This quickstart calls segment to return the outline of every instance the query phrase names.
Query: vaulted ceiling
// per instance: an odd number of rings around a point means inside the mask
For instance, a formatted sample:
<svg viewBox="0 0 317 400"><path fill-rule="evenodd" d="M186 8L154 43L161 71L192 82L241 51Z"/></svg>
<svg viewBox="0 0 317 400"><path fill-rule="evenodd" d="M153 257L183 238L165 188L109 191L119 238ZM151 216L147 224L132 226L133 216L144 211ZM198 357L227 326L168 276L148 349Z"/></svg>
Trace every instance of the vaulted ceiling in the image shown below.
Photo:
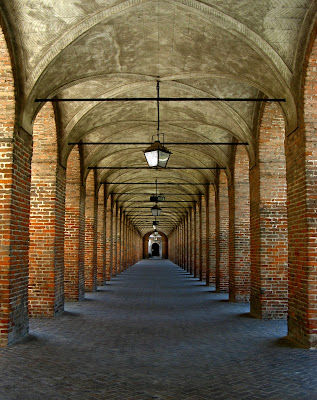
<svg viewBox="0 0 317 400"><path fill-rule="evenodd" d="M285 98L286 103L280 103L285 116L286 130L291 132L297 125L298 90L304 50L311 25L316 15L317 4L316 0L208 0L204 1L184 0L27 0L2 0L0 7L11 36L19 79L21 123L30 133L36 115L43 103L36 103L35 99L151 97L156 97L156 81L160 80L160 95L164 97ZM108 182L109 192L130 194L116 194L115 198L143 233L149 231L152 221L149 198L155 188L149 182L159 181L159 191L166 193L166 201L160 222L160 229L167 234L198 197L191 194L204 194L206 183L215 181L216 169L172 169L168 167L225 167L230 181L229 167L231 146L222 145L210 146L167 145L172 154L166 170L135 169L98 169L98 182ZM152 136L156 134L157 116L156 102L77 102L56 102L59 125L60 162L65 166L72 147L68 142L151 142ZM248 142L246 148L251 164L254 159L254 139L260 104L256 102L173 102L160 102L160 124L166 142ZM87 167L147 167L143 152L146 146L132 145L82 145L85 176L91 171ZM176 185L160 185L164 183L179 183Z"/></svg>

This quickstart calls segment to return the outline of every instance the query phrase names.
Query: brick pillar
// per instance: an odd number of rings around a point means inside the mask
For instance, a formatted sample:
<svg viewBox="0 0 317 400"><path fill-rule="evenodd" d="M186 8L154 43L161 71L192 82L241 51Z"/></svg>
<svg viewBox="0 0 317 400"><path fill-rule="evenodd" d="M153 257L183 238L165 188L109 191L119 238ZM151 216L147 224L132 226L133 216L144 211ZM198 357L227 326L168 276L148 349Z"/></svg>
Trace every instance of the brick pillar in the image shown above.
<svg viewBox="0 0 317 400"><path fill-rule="evenodd" d="M117 268L119 275L122 271L121 258L121 252L122 242L121 238L122 232L122 209L121 206L118 210L117 223L117 263Z"/></svg>
<svg viewBox="0 0 317 400"><path fill-rule="evenodd" d="M209 188L209 198L208 202L209 208L209 224L208 222L209 230L208 236L209 246L209 284L215 284L216 270L216 242L217 238L216 233L216 209L215 192L215 188L212 184Z"/></svg>
<svg viewBox="0 0 317 400"><path fill-rule="evenodd" d="M191 251L190 240L190 215L191 214L187 213L186 220L186 241L187 251L186 268L187 272L191 271L190 270L190 255Z"/></svg>
<svg viewBox="0 0 317 400"><path fill-rule="evenodd" d="M183 218L181 225L181 239L182 247L181 245L182 251L182 256L181 265L184 270L185 268L185 221Z"/></svg>
<svg viewBox="0 0 317 400"><path fill-rule="evenodd" d="M124 213L124 218L125 224L124 222L125 227L124 240L124 269L126 270L128 267L127 262L127 258L128 240L128 221L126 216Z"/></svg>
<svg viewBox="0 0 317 400"><path fill-rule="evenodd" d="M183 268L185 271L187 267L186 264L187 251L186 244L186 217L184 217L182 227L183 225Z"/></svg>
<svg viewBox="0 0 317 400"><path fill-rule="evenodd" d="M197 272L197 276L201 281L202 279L202 201L201 197L198 204L197 223Z"/></svg>
<svg viewBox="0 0 317 400"><path fill-rule="evenodd" d="M201 209L202 221L201 220L202 228L202 234L201 238L202 246L202 267L200 277L201 280L205 280L207 285L209 286L210 273L209 270L209 206L208 202L209 198L209 191L207 188L207 192L205 196L202 196L202 205Z"/></svg>
<svg viewBox="0 0 317 400"><path fill-rule="evenodd" d="M112 269L112 277L115 277L117 274L117 267L116 263L117 259L117 204L114 200L114 198L112 195L112 263L111 261Z"/></svg>
<svg viewBox="0 0 317 400"><path fill-rule="evenodd" d="M181 227L179 223L178 230L178 264L181 268L181 261L182 263L181 257L182 251L181 232Z"/></svg>
<svg viewBox="0 0 317 400"><path fill-rule="evenodd" d="M1 214L0 225L1 229L0 240L1 251L0 256L1 269L0 274L0 347L11 344L28 333L28 265L29 233L30 191L32 144L32 137L21 128L15 127L15 102L14 83L9 53L4 36L0 27L0 150L1 166L0 177L1 181L0 190L0 202Z"/></svg>
<svg viewBox="0 0 317 400"><path fill-rule="evenodd" d="M192 210L190 209L187 216L188 220L187 224L188 228L188 267L187 271L191 274L192 266Z"/></svg>
<svg viewBox="0 0 317 400"><path fill-rule="evenodd" d="M64 255L65 268L64 269L64 291L66 299L75 301L84 299L84 260L85 238L85 187L81 184L80 169L79 152L76 146L68 156L66 175L66 193L65 216L65 232Z"/></svg>
<svg viewBox="0 0 317 400"><path fill-rule="evenodd" d="M229 300L233 302L244 302L249 301L250 291L250 212L249 189L249 164L247 155L245 149L241 146L237 146L235 158L234 171L234 181L229 188Z"/></svg>
<svg viewBox="0 0 317 400"><path fill-rule="evenodd" d="M121 249L121 257L122 271L126 270L125 269L125 214L123 210L122 213L122 232Z"/></svg>
<svg viewBox="0 0 317 400"><path fill-rule="evenodd" d="M197 223L196 218L196 203L194 203L194 205L191 211L192 217L192 248L191 255L192 253L191 268L191 274L195 274L196 266L196 227Z"/></svg>
<svg viewBox="0 0 317 400"><path fill-rule="evenodd" d="M131 226L129 221L128 223L128 230L127 235L128 233L127 246L127 261L128 269L131 265Z"/></svg>
<svg viewBox="0 0 317 400"><path fill-rule="evenodd" d="M34 125L33 140L33 150L31 184L30 236L29 261L29 314L33 317L51 317L63 311L64 307L64 233L65 199L66 170L58 163L57 144L57 139L54 110L51 104L46 104L41 110L37 117Z"/></svg>
<svg viewBox="0 0 317 400"><path fill-rule="evenodd" d="M284 140L285 135L284 128L284 119L279 105L275 103L266 103L262 111L262 116L259 127L259 136L257 141L256 162L250 171L251 217L251 290L250 302L252 315L259 318L274 319L286 319L288 307L287 246L286 172L285 167Z"/></svg>
<svg viewBox="0 0 317 400"><path fill-rule="evenodd" d="M317 348L317 281L316 277L317 255L317 219L316 215L317 171L317 150L316 139L317 123L316 100L317 64L317 43L316 38L317 28L315 24L306 53L303 77L302 99L299 126L295 131L290 133L286 139L287 198L288 208L289 266L289 301L288 334L291 339L308 348Z"/></svg>
<svg viewBox="0 0 317 400"><path fill-rule="evenodd" d="M102 286L106 284L106 233L105 235L106 229L106 220L105 197L105 185L100 185L98 193L98 208L97 231L97 285Z"/></svg>
<svg viewBox="0 0 317 400"><path fill-rule="evenodd" d="M229 292L229 210L228 187L227 177L225 171L220 171L218 179L218 189L216 199L216 217L217 235L218 241L217 245L216 268L216 292Z"/></svg>
<svg viewBox="0 0 317 400"><path fill-rule="evenodd" d="M106 200L106 196L105 198L106 204L106 279L110 281L112 274L112 199L111 201L112 197L110 194ZM106 189L105 191L105 197L106 195Z"/></svg>
<svg viewBox="0 0 317 400"><path fill-rule="evenodd" d="M85 213L85 291L91 292L97 290L97 228L96 224L97 220L97 209L98 205L97 198L95 195L95 183L94 176L93 172L90 172L86 180L86 190Z"/></svg>
<svg viewBox="0 0 317 400"><path fill-rule="evenodd" d="M1 202L1 230L0 241L1 247L0 298L1 302L0 313L0 346L5 346L14 342L28 333L28 266L29 232L30 192L32 137L21 129L14 134L14 141L9 136L10 121L0 121L0 130L1 137L0 141L1 163L3 167L0 174L1 178L0 198Z"/></svg>

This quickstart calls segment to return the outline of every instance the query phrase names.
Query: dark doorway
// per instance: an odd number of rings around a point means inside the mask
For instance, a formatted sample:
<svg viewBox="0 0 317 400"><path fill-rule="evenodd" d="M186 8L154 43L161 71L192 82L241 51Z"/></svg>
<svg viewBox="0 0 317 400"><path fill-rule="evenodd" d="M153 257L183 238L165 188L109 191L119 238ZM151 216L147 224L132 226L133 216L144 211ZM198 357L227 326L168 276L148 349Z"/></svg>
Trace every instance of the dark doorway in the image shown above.
<svg viewBox="0 0 317 400"><path fill-rule="evenodd" d="M159 257L160 253L159 252L159 244L155 243L153 243L152 246L152 257Z"/></svg>

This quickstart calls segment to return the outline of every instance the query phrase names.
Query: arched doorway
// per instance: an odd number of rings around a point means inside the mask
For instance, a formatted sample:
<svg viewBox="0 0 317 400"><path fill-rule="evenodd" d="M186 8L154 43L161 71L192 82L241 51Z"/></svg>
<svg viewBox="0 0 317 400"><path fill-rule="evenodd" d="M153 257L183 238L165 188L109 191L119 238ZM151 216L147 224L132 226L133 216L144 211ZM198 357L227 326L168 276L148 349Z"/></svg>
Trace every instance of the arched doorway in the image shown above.
<svg viewBox="0 0 317 400"><path fill-rule="evenodd" d="M150 258L154 257L157 258L162 258L162 236L156 232L155 234L151 234L148 239L148 253Z"/></svg>
<svg viewBox="0 0 317 400"><path fill-rule="evenodd" d="M159 257L160 255L160 247L158 243L153 243L152 246L152 257Z"/></svg>
<svg viewBox="0 0 317 400"><path fill-rule="evenodd" d="M168 239L166 235L162 232L158 231L159 236L154 238L153 233L155 232L151 231L153 232L148 232L143 238L143 257L144 259L153 257L152 254L152 245L156 242L159 246L159 257L163 259L168 259Z"/></svg>

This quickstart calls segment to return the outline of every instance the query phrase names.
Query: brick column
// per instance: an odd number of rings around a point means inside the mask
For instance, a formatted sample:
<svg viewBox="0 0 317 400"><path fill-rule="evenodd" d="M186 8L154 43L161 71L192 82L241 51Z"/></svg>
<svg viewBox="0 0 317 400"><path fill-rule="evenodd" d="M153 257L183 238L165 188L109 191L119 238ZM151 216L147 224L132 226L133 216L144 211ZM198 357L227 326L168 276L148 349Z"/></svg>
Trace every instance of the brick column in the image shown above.
<svg viewBox="0 0 317 400"><path fill-rule="evenodd" d="M123 211L122 212L122 232L121 249L121 257L122 271L126 270L125 269L125 215Z"/></svg>
<svg viewBox="0 0 317 400"><path fill-rule="evenodd" d="M188 267L187 271L191 274L192 266L192 210L190 209L187 216L188 220L187 227L188 225Z"/></svg>
<svg viewBox="0 0 317 400"><path fill-rule="evenodd" d="M121 227L122 211L121 207L118 207L117 212L117 264L117 273L120 274L121 272Z"/></svg>
<svg viewBox="0 0 317 400"><path fill-rule="evenodd" d="M106 279L110 281L112 274L112 197L110 194L106 200L106 196L105 198L106 204ZM105 197L107 194L105 189L105 191Z"/></svg>
<svg viewBox="0 0 317 400"><path fill-rule="evenodd" d="M117 274L117 263L116 265L117 259L117 204L114 200L113 195L112 198L112 263L111 261L112 269L112 277L115 277Z"/></svg>
<svg viewBox="0 0 317 400"><path fill-rule="evenodd" d="M216 208L215 193L215 189L214 185L210 185L209 190L209 198L208 202L209 210L209 224L208 222L209 230L208 236L209 252L209 283L215 285L216 269L216 242L217 238L216 233Z"/></svg>
<svg viewBox="0 0 317 400"><path fill-rule="evenodd" d="M51 104L46 104L41 110L35 121L33 135L33 148L31 190L30 233L29 266L29 312L31 317L52 317L64 310L64 234L65 200L66 170L58 163L57 144L57 137L54 111Z"/></svg>
<svg viewBox="0 0 317 400"><path fill-rule="evenodd" d="M95 183L94 176L93 172L90 172L86 180L86 190L85 213L85 290L89 292L96 291L97 289L97 220L98 204L98 200L95 194Z"/></svg>
<svg viewBox="0 0 317 400"><path fill-rule="evenodd" d="M1 166L0 177L1 181L0 190L0 202L1 214L0 225L1 229L0 240L1 251L0 256L1 269L0 274L0 346L11 344L28 333L28 265L29 233L30 191L32 144L32 137L21 128L15 127L15 102L14 83L10 59L4 36L0 28L0 150Z"/></svg>
<svg viewBox="0 0 317 400"><path fill-rule="evenodd" d="M202 259L202 265L200 273L200 280L205 280L207 285L209 285L209 210L208 201L209 191L208 194L202 197L201 210L201 241L202 251L201 255Z"/></svg>
<svg viewBox="0 0 317 400"><path fill-rule="evenodd" d="M105 185L101 185L98 192L98 209L97 232L97 285L102 286L106 284L106 220L105 197Z"/></svg>
<svg viewBox="0 0 317 400"><path fill-rule="evenodd" d="M127 241L127 263L128 269L131 265L131 226L129 221L128 223L128 229L127 236L128 234Z"/></svg>
<svg viewBox="0 0 317 400"><path fill-rule="evenodd" d="M191 273L194 274L195 274L196 268L196 227L197 223L196 218L196 203L194 203L194 205L191 211L192 217L192 250Z"/></svg>
<svg viewBox="0 0 317 400"><path fill-rule="evenodd" d="M244 302L249 301L250 291L250 212L249 189L249 164L247 155L245 149L241 146L237 147L234 168L234 181L229 188L229 300L233 302Z"/></svg>
<svg viewBox="0 0 317 400"><path fill-rule="evenodd" d="M191 251L190 242L190 215L191 214L187 213L186 220L186 241L187 251L186 268L187 272L191 271L190 270L190 255Z"/></svg>
<svg viewBox="0 0 317 400"><path fill-rule="evenodd" d="M227 177L224 171L220 171L218 182L218 190L216 198L216 219L218 244L217 245L216 268L216 292L229 292L229 210L228 187Z"/></svg>
<svg viewBox="0 0 317 400"><path fill-rule="evenodd" d="M317 348L317 280L316 276L317 260L317 219L316 215L317 171L317 150L316 139L317 123L316 100L317 64L317 43L316 39L317 25L315 25L306 53L303 77L302 102L300 112L300 123L298 129L288 134L285 145L286 149L288 219L289 255L289 301L288 334L291 339L308 348Z"/></svg>
<svg viewBox="0 0 317 400"><path fill-rule="evenodd" d="M127 269L128 267L127 262L127 258L128 240L128 221L126 215L124 217L125 222L125 226L124 245L124 268Z"/></svg>
<svg viewBox="0 0 317 400"><path fill-rule="evenodd" d="M202 279L202 269L203 265L202 254L202 199L200 198L198 206L197 223L198 224L197 229L197 276L201 281Z"/></svg>
<svg viewBox="0 0 317 400"><path fill-rule="evenodd" d="M65 233L64 258L65 262L64 277L64 291L66 299L75 301L84 299L84 260L85 238L85 188L81 183L79 153L78 148L75 147L70 154L67 161L66 180L66 193L65 216Z"/></svg>
<svg viewBox="0 0 317 400"><path fill-rule="evenodd" d="M181 245L182 251L182 258L181 265L184 270L185 268L185 235L185 221L183 218L181 225L181 237L182 247Z"/></svg>
<svg viewBox="0 0 317 400"><path fill-rule="evenodd" d="M288 302L288 288L287 265L288 260L287 245L286 173L285 168L284 139L285 135L284 128L284 119L279 105L275 103L266 103L262 110L262 117L260 122L256 153L257 153L256 162L250 171L251 207L251 291L250 303L252 315L259 318L274 319L283 319L287 318Z"/></svg>

